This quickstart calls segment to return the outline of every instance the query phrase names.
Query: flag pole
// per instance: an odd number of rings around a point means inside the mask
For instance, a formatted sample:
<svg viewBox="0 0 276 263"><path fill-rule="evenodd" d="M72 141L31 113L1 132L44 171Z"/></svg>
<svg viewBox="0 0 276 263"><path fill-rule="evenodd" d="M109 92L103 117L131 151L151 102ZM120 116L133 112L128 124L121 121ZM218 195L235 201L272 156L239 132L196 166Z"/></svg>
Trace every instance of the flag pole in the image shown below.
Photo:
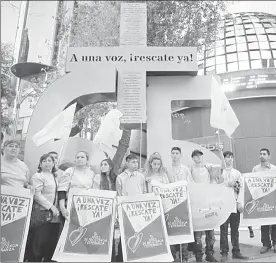
<svg viewBox="0 0 276 263"><path fill-rule="evenodd" d="M222 161L224 168L226 167L225 161L223 156L222 149L220 147L221 144L220 131L221 130L217 129L217 133L218 139L219 149Z"/></svg>
<svg viewBox="0 0 276 263"><path fill-rule="evenodd" d="M64 143L63 141L62 146L58 155L58 159L57 166L59 167L61 159L61 155L63 151L65 145L68 139L68 137L65 141L64 139Z"/></svg>
<svg viewBox="0 0 276 263"><path fill-rule="evenodd" d="M142 166L141 162L142 164L142 134L143 136L142 131L142 120L141 122L140 125L141 123L140 130L140 157L139 155L140 159L139 157L140 161L140 170Z"/></svg>
<svg viewBox="0 0 276 263"><path fill-rule="evenodd" d="M182 262L182 244L180 244L180 262Z"/></svg>

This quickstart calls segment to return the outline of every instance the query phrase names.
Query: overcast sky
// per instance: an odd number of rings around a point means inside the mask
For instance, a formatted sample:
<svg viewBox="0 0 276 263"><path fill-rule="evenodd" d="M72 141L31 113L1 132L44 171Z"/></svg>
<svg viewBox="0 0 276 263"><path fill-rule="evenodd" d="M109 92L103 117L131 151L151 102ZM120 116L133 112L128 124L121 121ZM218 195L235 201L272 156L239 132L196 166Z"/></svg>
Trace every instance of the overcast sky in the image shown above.
<svg viewBox="0 0 276 263"><path fill-rule="evenodd" d="M9 43L14 44L18 19L20 3L22 1L1 1L1 41L5 43ZM259 12L264 12L276 15L276 1L235 1L234 3L228 2L228 12L242 12L246 11Z"/></svg>

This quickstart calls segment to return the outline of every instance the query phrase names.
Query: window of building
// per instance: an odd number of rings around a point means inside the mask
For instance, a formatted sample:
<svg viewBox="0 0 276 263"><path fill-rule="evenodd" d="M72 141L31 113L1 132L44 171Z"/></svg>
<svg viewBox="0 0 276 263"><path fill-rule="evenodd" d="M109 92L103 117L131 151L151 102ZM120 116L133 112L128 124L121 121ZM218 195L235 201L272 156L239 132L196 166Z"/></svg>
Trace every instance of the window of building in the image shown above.
<svg viewBox="0 0 276 263"><path fill-rule="evenodd" d="M233 53L235 54L227 54L227 61L228 63L231 62L237 61L237 53Z"/></svg>
<svg viewBox="0 0 276 263"><path fill-rule="evenodd" d="M235 43L235 38L233 37L229 38L226 38L226 45L236 44Z"/></svg>
<svg viewBox="0 0 276 263"><path fill-rule="evenodd" d="M253 29L253 24L251 23L247 24L244 24L244 28L247 29Z"/></svg>
<svg viewBox="0 0 276 263"><path fill-rule="evenodd" d="M248 60L249 59L248 56L248 52L238 52L238 59L239 61Z"/></svg>
<svg viewBox="0 0 276 263"><path fill-rule="evenodd" d="M263 26L266 28L271 28L271 23L263 23Z"/></svg>
<svg viewBox="0 0 276 263"><path fill-rule="evenodd" d="M255 29L246 29L246 33L247 35L250 34L255 34L256 33Z"/></svg>
<svg viewBox="0 0 276 263"><path fill-rule="evenodd" d="M216 43L216 47L224 46L224 40L217 40Z"/></svg>
<svg viewBox="0 0 276 263"><path fill-rule="evenodd" d="M259 49L259 47L258 42L254 42L252 43L248 43L249 48L250 50Z"/></svg>
<svg viewBox="0 0 276 263"><path fill-rule="evenodd" d="M239 61L239 70L246 70L250 69L249 62L250 61Z"/></svg>
<svg viewBox="0 0 276 263"><path fill-rule="evenodd" d="M236 42L239 43L245 43L246 41L246 40L245 36L240 36L236 37Z"/></svg>
<svg viewBox="0 0 276 263"><path fill-rule="evenodd" d="M214 66L215 62L215 58L214 57L206 59L206 67Z"/></svg>
<svg viewBox="0 0 276 263"><path fill-rule="evenodd" d="M216 73L219 74L227 72L226 71L226 64L219 64L221 65L217 65L216 68Z"/></svg>
<svg viewBox="0 0 276 263"><path fill-rule="evenodd" d="M234 71L238 71L238 63L236 62L232 63L228 63L227 66L227 71L230 72Z"/></svg>
<svg viewBox="0 0 276 263"><path fill-rule="evenodd" d="M204 74L204 69L199 69L198 71L198 75L203 76Z"/></svg>
<svg viewBox="0 0 276 263"><path fill-rule="evenodd" d="M272 51L266 50L261 50L261 57L264 59L268 59L272 57L271 52Z"/></svg>
<svg viewBox="0 0 276 263"><path fill-rule="evenodd" d="M253 23L254 27L257 28L263 28L263 25L260 23Z"/></svg>
<svg viewBox="0 0 276 263"><path fill-rule="evenodd" d="M271 48L272 48L276 49L276 42L270 42L270 44Z"/></svg>
<svg viewBox="0 0 276 263"><path fill-rule="evenodd" d="M250 17L252 22L255 22L256 23L260 21L259 18L255 17Z"/></svg>
<svg viewBox="0 0 276 263"><path fill-rule="evenodd" d="M251 60L251 68L253 69L257 69L262 68L262 64L261 60Z"/></svg>
<svg viewBox="0 0 276 263"><path fill-rule="evenodd" d="M229 45L231 46L226 46L226 53L236 52L236 45Z"/></svg>
<svg viewBox="0 0 276 263"><path fill-rule="evenodd" d="M244 36L245 34L244 29L240 29L236 30L236 36Z"/></svg>
<svg viewBox="0 0 276 263"><path fill-rule="evenodd" d="M234 26L227 26L225 31L227 32L234 31Z"/></svg>
<svg viewBox="0 0 276 263"><path fill-rule="evenodd" d="M265 68L270 68L274 67L274 65L273 61L274 63L273 59L262 59L262 67Z"/></svg>
<svg viewBox="0 0 276 263"><path fill-rule="evenodd" d="M265 34L265 32L264 28L255 28L256 32L256 34Z"/></svg>
<svg viewBox="0 0 276 263"><path fill-rule="evenodd" d="M276 58L276 50L272 50L273 56L275 60Z"/></svg>
<svg viewBox="0 0 276 263"><path fill-rule="evenodd" d="M231 32L226 32L225 36L227 37L231 37L235 35L234 31L229 31Z"/></svg>
<svg viewBox="0 0 276 263"><path fill-rule="evenodd" d="M267 36L265 35L258 35L258 40L261 41L267 41Z"/></svg>
<svg viewBox="0 0 276 263"><path fill-rule="evenodd" d="M267 28L266 31L268 34L275 34L276 32L276 30L273 28Z"/></svg>
<svg viewBox="0 0 276 263"><path fill-rule="evenodd" d="M272 41L276 41L276 35L268 35L269 40Z"/></svg>
<svg viewBox="0 0 276 263"><path fill-rule="evenodd" d="M236 17L235 20L235 24L242 24L242 19L240 17Z"/></svg>
<svg viewBox="0 0 276 263"><path fill-rule="evenodd" d="M247 38L248 42L252 42L257 41L257 36L255 35L248 35Z"/></svg>
<svg viewBox="0 0 276 263"><path fill-rule="evenodd" d="M240 51L247 51L247 44L245 43L239 43L241 44L237 44L237 50Z"/></svg>
<svg viewBox="0 0 276 263"><path fill-rule="evenodd" d="M216 62L217 66L219 64L225 64L226 63L225 58L225 56L216 56Z"/></svg>
<svg viewBox="0 0 276 263"><path fill-rule="evenodd" d="M217 47L216 50L216 56L224 54L225 52L224 46L222 47Z"/></svg>
<svg viewBox="0 0 276 263"><path fill-rule="evenodd" d="M258 51L250 51L250 59L260 59L260 52Z"/></svg>
<svg viewBox="0 0 276 263"><path fill-rule="evenodd" d="M215 70L215 67L213 66L209 67L207 67L206 70L208 72Z"/></svg>
<svg viewBox="0 0 276 263"><path fill-rule="evenodd" d="M266 42L259 42L260 49L269 49L269 44L266 40Z"/></svg>

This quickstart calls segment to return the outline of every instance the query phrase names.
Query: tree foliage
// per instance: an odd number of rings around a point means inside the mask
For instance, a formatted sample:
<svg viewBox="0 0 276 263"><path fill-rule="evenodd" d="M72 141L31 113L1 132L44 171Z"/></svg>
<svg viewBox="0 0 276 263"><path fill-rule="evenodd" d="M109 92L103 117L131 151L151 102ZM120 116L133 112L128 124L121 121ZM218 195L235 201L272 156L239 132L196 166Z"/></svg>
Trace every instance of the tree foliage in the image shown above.
<svg viewBox="0 0 276 263"><path fill-rule="evenodd" d="M2 131L6 132L6 133L10 134L11 132L10 126L12 122L12 117L9 111L13 104L15 96L15 90L13 86L11 84L11 79L12 75L10 70L10 66L11 68L13 62L13 58L12 53L13 49L11 45L7 44L1 42L1 127Z"/></svg>

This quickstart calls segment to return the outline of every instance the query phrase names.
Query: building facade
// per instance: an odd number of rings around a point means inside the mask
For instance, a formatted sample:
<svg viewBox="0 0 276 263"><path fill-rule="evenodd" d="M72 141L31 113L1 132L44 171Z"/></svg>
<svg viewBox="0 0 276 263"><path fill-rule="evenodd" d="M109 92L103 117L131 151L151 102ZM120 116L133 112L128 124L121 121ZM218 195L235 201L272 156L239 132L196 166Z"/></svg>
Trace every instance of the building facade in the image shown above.
<svg viewBox="0 0 276 263"><path fill-rule="evenodd" d="M204 57L199 63L199 75L209 75L214 74L219 76L220 80L232 107L238 117L240 124L233 135L230 140L222 131L220 138L225 150L232 150L235 155L235 159L236 167L242 172L250 172L255 164L259 163L259 150L262 148L268 148L272 154L272 163L276 163L276 122L274 116L276 106L276 16L264 13L242 12L244 13L227 14L221 23L216 42L212 44L210 49L205 50ZM172 101L172 127L174 139L190 140L218 153L218 136L214 133L217 131L210 126L210 101L206 101L203 108L201 103L200 107L195 103L194 107L183 107L183 102L179 101Z"/></svg>

